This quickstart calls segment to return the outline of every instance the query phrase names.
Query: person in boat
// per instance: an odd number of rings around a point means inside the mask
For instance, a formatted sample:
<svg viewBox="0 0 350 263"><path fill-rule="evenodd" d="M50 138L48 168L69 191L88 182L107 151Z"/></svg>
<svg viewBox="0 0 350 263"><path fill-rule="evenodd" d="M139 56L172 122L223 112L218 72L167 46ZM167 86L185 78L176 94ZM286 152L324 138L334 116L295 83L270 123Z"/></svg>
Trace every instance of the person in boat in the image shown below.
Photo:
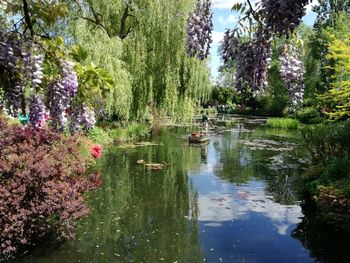
<svg viewBox="0 0 350 263"><path fill-rule="evenodd" d="M202 111L202 120L201 118L202 125L206 132L208 129L208 125L209 119L207 113L207 112Z"/></svg>

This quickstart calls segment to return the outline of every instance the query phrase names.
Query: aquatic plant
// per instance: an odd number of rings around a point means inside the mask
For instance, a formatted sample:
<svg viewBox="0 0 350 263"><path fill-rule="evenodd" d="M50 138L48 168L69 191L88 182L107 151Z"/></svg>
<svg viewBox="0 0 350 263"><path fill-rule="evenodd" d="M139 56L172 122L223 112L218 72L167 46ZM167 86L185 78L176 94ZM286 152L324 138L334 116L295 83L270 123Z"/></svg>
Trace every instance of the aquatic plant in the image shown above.
<svg viewBox="0 0 350 263"><path fill-rule="evenodd" d="M268 127L274 128L291 129L298 129L300 125L299 121L295 119L289 118L269 118L266 123Z"/></svg>

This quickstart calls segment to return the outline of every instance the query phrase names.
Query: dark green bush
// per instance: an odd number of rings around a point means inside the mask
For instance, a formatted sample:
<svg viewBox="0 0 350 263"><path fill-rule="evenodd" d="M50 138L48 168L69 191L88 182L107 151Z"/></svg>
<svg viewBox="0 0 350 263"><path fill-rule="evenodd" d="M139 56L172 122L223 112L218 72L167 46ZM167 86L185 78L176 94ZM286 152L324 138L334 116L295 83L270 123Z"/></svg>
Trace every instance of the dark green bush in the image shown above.
<svg viewBox="0 0 350 263"><path fill-rule="evenodd" d="M284 115L284 113L285 109L289 106L290 102L290 100L288 96L286 96L280 95L282 96L271 97L267 97L265 106L264 107L264 111L265 111L267 115L271 116L280 117Z"/></svg>
<svg viewBox="0 0 350 263"><path fill-rule="evenodd" d="M142 140L148 138L150 135L151 128L150 126L146 124L142 124L132 123L128 128L128 137L132 140Z"/></svg>
<svg viewBox="0 0 350 263"><path fill-rule="evenodd" d="M313 107L317 105L317 100L313 98L308 98L304 100L302 104L303 107Z"/></svg>
<svg viewBox="0 0 350 263"><path fill-rule="evenodd" d="M322 176L323 181L327 182L328 181L333 181L334 179L338 180L343 179L349 177L350 173L350 165L349 158L345 157L344 158L336 159L332 160L326 167L323 172L321 176Z"/></svg>
<svg viewBox="0 0 350 263"><path fill-rule="evenodd" d="M306 145L311 153L313 165L307 170L305 178L305 190L313 196L319 196L319 187L323 186L332 188L350 198L350 120L344 123L332 124L323 124L308 126L302 129L302 134L305 140Z"/></svg>
<svg viewBox="0 0 350 263"><path fill-rule="evenodd" d="M308 124L318 124L324 121L320 114L318 110L313 107L305 107L296 112L296 115L297 119L303 123Z"/></svg>
<svg viewBox="0 0 350 263"><path fill-rule="evenodd" d="M350 152L350 121L344 123L334 124L321 124L310 126L304 127L302 130L302 135L309 150L315 163L320 161L324 164L329 164L333 161L345 158L349 160Z"/></svg>

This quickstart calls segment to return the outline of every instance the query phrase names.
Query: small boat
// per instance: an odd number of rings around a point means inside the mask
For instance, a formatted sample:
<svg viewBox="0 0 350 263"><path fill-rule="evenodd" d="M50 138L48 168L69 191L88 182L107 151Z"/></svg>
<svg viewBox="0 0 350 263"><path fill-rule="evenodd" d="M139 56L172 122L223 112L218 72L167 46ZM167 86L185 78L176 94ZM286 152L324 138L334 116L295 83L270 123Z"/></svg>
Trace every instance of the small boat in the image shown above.
<svg viewBox="0 0 350 263"><path fill-rule="evenodd" d="M210 141L210 137L206 134L202 133L192 133L189 137L189 143L195 143L199 144L204 143L208 143Z"/></svg>

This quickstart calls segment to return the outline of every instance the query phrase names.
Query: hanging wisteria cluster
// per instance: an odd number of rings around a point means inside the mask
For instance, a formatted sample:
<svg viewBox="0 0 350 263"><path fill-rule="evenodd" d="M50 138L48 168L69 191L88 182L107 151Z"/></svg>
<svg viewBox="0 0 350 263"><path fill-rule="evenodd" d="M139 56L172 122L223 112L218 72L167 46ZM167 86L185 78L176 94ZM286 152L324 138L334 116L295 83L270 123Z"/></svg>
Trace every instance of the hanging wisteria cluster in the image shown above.
<svg viewBox="0 0 350 263"><path fill-rule="evenodd" d="M69 124L69 129L72 134L73 134L80 130L80 129L86 132L92 129L96 123L95 116L94 112L86 106L84 105L81 105L77 106L72 106L69 111L69 115L70 119Z"/></svg>
<svg viewBox="0 0 350 263"><path fill-rule="evenodd" d="M70 97L75 97L77 93L78 87L78 82L77 75L74 70L74 65L72 62L68 61L62 61L61 64L62 73L61 77L62 81L61 82L62 84L66 89L69 94Z"/></svg>
<svg viewBox="0 0 350 263"><path fill-rule="evenodd" d="M43 56L41 55L34 55L32 58L32 63L33 67L32 68L33 70L31 79L32 81L32 87L35 89L39 87L39 86L42 82L43 74L42 70L43 70L42 66L43 60Z"/></svg>
<svg viewBox="0 0 350 263"><path fill-rule="evenodd" d="M236 65L236 70L235 74L236 80L236 89L239 91L249 90L254 96L260 91L264 90L267 85L267 80L268 64L270 60L271 52L271 45L270 41L272 36L285 36L289 37L300 23L303 16L305 15L306 7L313 0L299 0L295 1L289 0L262 0L258 10L249 9L243 19L247 19L252 13L256 19L258 13L262 15L262 19L258 18L256 22L257 28L253 37L248 40L239 36L236 38L237 30L232 31L228 30L225 34L224 39L221 45L221 53L225 64L232 59ZM288 45L281 58L281 63L282 67L281 72L282 76L285 80L289 92L292 97L294 106L301 101L303 96L304 85L302 80L303 72L302 62L298 58L297 48Z"/></svg>
<svg viewBox="0 0 350 263"><path fill-rule="evenodd" d="M249 91L254 95L257 95L260 91L264 90L267 85L267 75L268 65L270 58L270 46L264 35L258 31L252 40L243 40L242 38L235 36L235 32L229 30L225 32L224 39L220 48L223 60L226 62L232 60L236 63L235 82L236 89L240 92Z"/></svg>
<svg viewBox="0 0 350 263"><path fill-rule="evenodd" d="M278 35L288 35L296 29L300 25L302 17L306 14L306 6L313 0L262 0L261 2L262 8L264 12L264 22L268 31L274 33Z"/></svg>
<svg viewBox="0 0 350 263"><path fill-rule="evenodd" d="M212 5L211 0L198 0L195 11L188 16L186 31L187 35L186 44L187 50L187 54L192 57L196 56L202 60L208 57L209 53L210 46L212 42L212 36L213 24L212 20L213 14L211 9Z"/></svg>
<svg viewBox="0 0 350 263"><path fill-rule="evenodd" d="M33 127L38 128L43 128L46 115L46 108L42 98L40 95L33 94L30 96L29 111L29 122Z"/></svg>
<svg viewBox="0 0 350 263"><path fill-rule="evenodd" d="M292 99L292 103L295 108L298 105L303 101L304 91L304 70L303 63L300 58L300 53L298 49L295 45L291 44L285 44L282 53L280 57L281 70L281 76L284 81L287 88L289 94Z"/></svg>
<svg viewBox="0 0 350 263"><path fill-rule="evenodd" d="M63 132L66 126L72 101L77 94L78 88L78 78L72 62L64 60L60 61L59 65L61 69L61 76L57 78L46 87L42 87L43 80L44 76L43 71L43 63L44 57L38 52L38 48L29 40L19 40L15 34L6 34L5 31L0 30L0 87L4 89L5 101L5 107L10 115L17 117L20 107L22 108L22 114L25 115L26 108L25 91L27 87L30 91L29 104L29 124L36 128L42 128L49 113L53 129L58 132ZM82 105L77 113L80 117L73 117L70 121L70 127L72 122L76 121L74 133L80 128L86 131L92 128L95 123L94 113L87 108L86 106ZM46 99L43 99L43 95L46 95Z"/></svg>
<svg viewBox="0 0 350 263"><path fill-rule="evenodd" d="M53 128L57 131L62 132L65 128L67 121L67 116L66 112L70 105L72 100L75 96L77 91L78 85L77 76L72 63L67 61L62 61L60 62L62 72L60 80L56 80L51 83L48 88L48 100L47 102L51 117Z"/></svg>
<svg viewBox="0 0 350 263"><path fill-rule="evenodd" d="M3 85L6 106L10 115L14 116L18 116L18 111L20 107L23 96L24 90L24 85L23 80L21 76L23 72L23 67L20 60L21 56L23 43L14 36L10 36L0 31L0 83L2 87Z"/></svg>

